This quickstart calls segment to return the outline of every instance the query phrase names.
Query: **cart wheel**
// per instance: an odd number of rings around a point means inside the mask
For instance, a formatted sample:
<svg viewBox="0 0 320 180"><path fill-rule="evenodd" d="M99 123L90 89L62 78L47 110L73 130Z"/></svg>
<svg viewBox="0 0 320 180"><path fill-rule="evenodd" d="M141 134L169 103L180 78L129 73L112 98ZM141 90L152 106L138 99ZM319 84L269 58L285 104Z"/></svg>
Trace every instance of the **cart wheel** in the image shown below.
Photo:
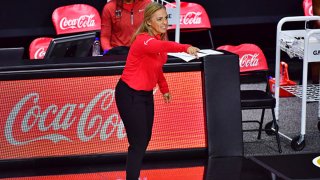
<svg viewBox="0 0 320 180"><path fill-rule="evenodd" d="M320 122L319 120L317 125L319 132L320 130Z"/></svg>
<svg viewBox="0 0 320 180"><path fill-rule="evenodd" d="M304 149L305 145L305 140L303 140L300 144L298 143L300 136L296 136L296 137L292 139L291 144L291 148L296 151L302 151L300 150Z"/></svg>
<svg viewBox="0 0 320 180"><path fill-rule="evenodd" d="M265 131L267 135L275 135L275 131L272 129L273 125L273 122L271 121L269 122L265 125Z"/></svg>

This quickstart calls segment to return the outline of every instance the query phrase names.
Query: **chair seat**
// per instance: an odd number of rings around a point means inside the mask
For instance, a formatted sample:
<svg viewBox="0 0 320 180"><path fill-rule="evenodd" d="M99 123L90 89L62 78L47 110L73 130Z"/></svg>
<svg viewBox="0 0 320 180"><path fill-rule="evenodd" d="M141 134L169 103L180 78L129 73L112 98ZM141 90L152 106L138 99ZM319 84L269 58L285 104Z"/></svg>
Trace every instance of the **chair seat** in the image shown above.
<svg viewBox="0 0 320 180"><path fill-rule="evenodd" d="M252 109L271 108L275 108L276 99L270 94L267 93L267 92L259 90L241 90L241 105L242 109Z"/></svg>

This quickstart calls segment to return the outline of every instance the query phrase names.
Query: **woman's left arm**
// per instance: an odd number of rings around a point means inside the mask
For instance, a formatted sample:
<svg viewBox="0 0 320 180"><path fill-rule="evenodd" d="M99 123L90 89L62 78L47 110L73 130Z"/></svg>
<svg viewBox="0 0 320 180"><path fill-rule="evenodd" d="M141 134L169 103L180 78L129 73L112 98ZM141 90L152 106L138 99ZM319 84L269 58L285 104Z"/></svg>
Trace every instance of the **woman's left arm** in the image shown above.
<svg viewBox="0 0 320 180"><path fill-rule="evenodd" d="M158 84L160 91L163 95L163 96L165 103L167 103L171 101L171 95L169 91L168 85L163 73L163 72L162 68L161 71L159 75Z"/></svg>
<svg viewBox="0 0 320 180"><path fill-rule="evenodd" d="M166 80L164 76L164 75L162 68L159 74L158 82L159 88L162 94L168 93L169 91L168 85Z"/></svg>

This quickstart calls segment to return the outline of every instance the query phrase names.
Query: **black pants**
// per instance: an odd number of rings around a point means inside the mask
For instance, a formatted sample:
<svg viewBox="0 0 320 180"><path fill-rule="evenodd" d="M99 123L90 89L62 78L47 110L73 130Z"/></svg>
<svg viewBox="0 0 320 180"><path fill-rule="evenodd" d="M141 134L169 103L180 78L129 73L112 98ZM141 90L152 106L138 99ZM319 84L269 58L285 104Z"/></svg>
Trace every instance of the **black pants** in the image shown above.
<svg viewBox="0 0 320 180"><path fill-rule="evenodd" d="M118 110L125 127L129 144L127 157L126 164L126 180L137 180L139 177L143 158L148 145L151 138L152 130L154 115L154 104L153 95L152 91L137 91L131 88L124 82L120 79L116 87L115 92L115 97Z"/></svg>

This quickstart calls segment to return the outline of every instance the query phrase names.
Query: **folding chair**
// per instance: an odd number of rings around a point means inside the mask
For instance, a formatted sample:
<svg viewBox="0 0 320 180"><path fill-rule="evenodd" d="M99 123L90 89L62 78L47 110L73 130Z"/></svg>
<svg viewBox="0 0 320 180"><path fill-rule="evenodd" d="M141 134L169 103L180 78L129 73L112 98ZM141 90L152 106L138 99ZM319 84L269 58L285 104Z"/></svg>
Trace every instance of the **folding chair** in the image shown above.
<svg viewBox="0 0 320 180"><path fill-rule="evenodd" d="M43 59L50 43L53 38L47 37L41 37L34 39L29 46L29 59Z"/></svg>
<svg viewBox="0 0 320 180"><path fill-rule="evenodd" d="M89 5L85 4L74 4L72 5L62 6L55 9L53 13L52 14L52 21L57 35L67 34L74 33L89 32L94 31L99 32L101 29L101 20L99 12L93 7Z"/></svg>
<svg viewBox="0 0 320 180"><path fill-rule="evenodd" d="M61 35L76 34L88 32L99 32L101 29L101 20L99 12L93 7L89 5L85 4L73 4L59 7L54 10L52 14L52 21L57 35ZM41 37L34 40L29 47L29 53L30 59L43 59L50 43L49 39L51 40L54 38Z"/></svg>
<svg viewBox="0 0 320 180"><path fill-rule="evenodd" d="M305 17L306 16L313 16L313 11L312 0L304 0L303 3L303 8Z"/></svg>
<svg viewBox="0 0 320 180"><path fill-rule="evenodd" d="M279 135L279 127L276 120L274 110L276 103L275 99L270 92L268 80L268 67L266 59L261 49L257 46L253 44L242 44L237 46L227 45L218 47L217 50L223 50L231 52L239 55L239 62L241 78L241 83L257 83L265 85L265 89L244 89L246 90L241 89L241 106L242 110L252 110L261 109L262 111L260 120L243 120L242 123L258 123L259 127L258 129L243 129L244 132L253 131L258 131L258 135L257 139L261 139L261 132L264 131L269 135L275 135L278 147L279 154L282 152ZM264 129L262 128L264 120L265 110L270 108L272 115L272 120L266 124Z"/></svg>
<svg viewBox="0 0 320 180"><path fill-rule="evenodd" d="M211 33L211 25L210 20L207 14L205 9L200 5L196 3L184 2L180 2L180 19L178 20L180 24L180 32L181 40L178 42L184 43L188 43L197 46L201 48L208 48L213 49L214 47L213 39ZM169 16L175 16L175 14L170 14L170 8L176 8L176 3L168 3L165 5L167 8L168 13L169 11ZM168 28L168 32L169 34L174 30L176 29L176 24L172 23L172 25L169 21L170 25ZM198 35L202 32L207 32L208 34L208 39L204 39L202 40L198 38L200 37L206 37L203 35ZM201 42L201 45L196 43Z"/></svg>

